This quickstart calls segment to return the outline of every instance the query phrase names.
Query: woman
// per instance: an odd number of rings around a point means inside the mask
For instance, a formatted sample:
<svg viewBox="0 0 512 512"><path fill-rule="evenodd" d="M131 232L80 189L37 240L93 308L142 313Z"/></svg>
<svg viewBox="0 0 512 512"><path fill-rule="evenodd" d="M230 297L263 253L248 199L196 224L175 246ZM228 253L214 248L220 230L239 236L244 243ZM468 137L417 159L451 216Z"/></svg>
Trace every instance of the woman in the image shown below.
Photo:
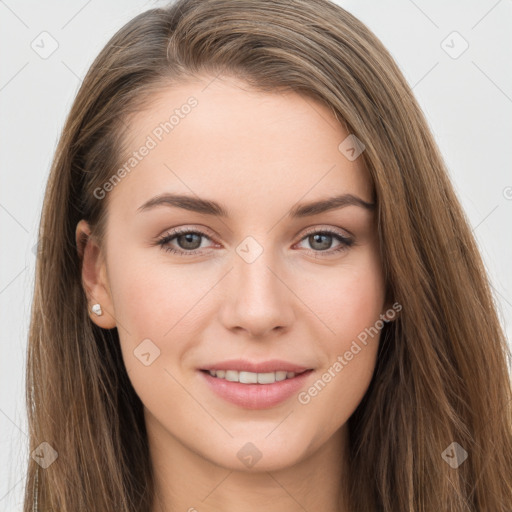
<svg viewBox="0 0 512 512"><path fill-rule="evenodd" d="M49 179L41 222L37 276L28 353L27 396L32 451L24 510L101 511L325 510L330 511L503 511L512 509L512 394L507 364L508 352L479 253L426 121L399 69L377 38L347 11L325 0L182 0L165 8L145 11L120 30L100 53L84 80L63 131Z"/></svg>

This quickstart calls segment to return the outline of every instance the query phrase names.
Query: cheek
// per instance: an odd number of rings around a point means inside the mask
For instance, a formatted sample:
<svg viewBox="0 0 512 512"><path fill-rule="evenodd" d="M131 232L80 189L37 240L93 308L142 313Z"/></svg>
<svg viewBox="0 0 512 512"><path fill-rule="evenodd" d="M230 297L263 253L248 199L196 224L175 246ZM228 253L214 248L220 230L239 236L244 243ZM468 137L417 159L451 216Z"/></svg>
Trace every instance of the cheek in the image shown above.
<svg viewBox="0 0 512 512"><path fill-rule="evenodd" d="M205 317L205 307L208 307L209 292L219 279L211 270L202 272L194 265L170 265L161 259L148 265L147 256L143 251L132 250L122 254L113 255L110 274L111 288L124 363L134 387L145 403L150 404L152 399L158 400L163 398L159 395L166 389L165 402L170 406L174 396L180 396L180 387L171 377L182 365L185 356L200 339L200 329ZM120 263L114 265L115 255ZM171 388L173 392L167 393Z"/></svg>
<svg viewBox="0 0 512 512"><path fill-rule="evenodd" d="M133 387L145 406L152 410L174 410L184 400L183 391L173 376L180 380L175 370L187 349L187 338L182 336L184 331L193 329L194 315L193 302L197 302L201 295L201 290L193 293L194 288L185 285L182 273L170 266L153 264L148 265L145 255L126 250L126 254L117 254L112 257L109 274L123 361ZM117 256L119 264L113 264Z"/></svg>
<svg viewBox="0 0 512 512"><path fill-rule="evenodd" d="M296 288L298 294L306 305L310 306L312 311L324 326L325 334L324 338L328 343L326 347L330 353L329 347L335 347L341 349L367 327L373 325L383 311L385 291L380 262L373 251L362 251L347 260L336 268L328 269L320 269L313 275Z"/></svg>
<svg viewBox="0 0 512 512"><path fill-rule="evenodd" d="M377 292L371 299L368 295L352 295L351 303L345 303L346 307L340 311L337 321L333 323L336 334L322 339L323 364L316 373L315 379L311 381L309 386L302 390L297 397L297 410L307 418L316 443L320 444L345 424L361 402L370 384L375 368L380 340L381 330L375 326L380 325L379 318L381 301L376 300Z"/></svg>
<svg viewBox="0 0 512 512"><path fill-rule="evenodd" d="M347 420L354 411L366 392L374 372L381 331L384 324L380 319L384 304L384 284L379 260L373 252L360 255L355 263L348 263L334 272L327 278L318 282L319 286L308 296L308 301L317 306L315 312L328 328L325 336L321 337L321 351L324 357L316 379L298 398L299 404L314 417L321 418L325 428L333 431Z"/></svg>
<svg viewBox="0 0 512 512"><path fill-rule="evenodd" d="M163 340L168 338L174 327L189 322L197 313L195 307L215 281L211 275L202 276L195 272L192 265L167 265L160 259L155 263L154 259L148 265L148 257L144 254L146 250L118 256L119 264L112 265L111 278L111 287L116 316L130 336L134 338L153 336L157 339Z"/></svg>

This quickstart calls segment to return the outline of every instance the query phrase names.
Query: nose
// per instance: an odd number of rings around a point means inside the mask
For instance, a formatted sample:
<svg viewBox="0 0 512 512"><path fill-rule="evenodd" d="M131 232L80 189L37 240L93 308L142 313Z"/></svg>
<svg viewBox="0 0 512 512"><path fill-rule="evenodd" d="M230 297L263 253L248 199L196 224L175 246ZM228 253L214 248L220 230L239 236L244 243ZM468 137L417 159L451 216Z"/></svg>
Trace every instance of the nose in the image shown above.
<svg viewBox="0 0 512 512"><path fill-rule="evenodd" d="M234 265L232 270L224 280L226 289L223 303L220 309L220 318L224 327L232 331L245 331L250 337L261 338L269 335L274 331L285 331L291 326L294 319L293 294L281 267L269 251L264 251L255 261L249 262L237 254L234 255Z"/></svg>

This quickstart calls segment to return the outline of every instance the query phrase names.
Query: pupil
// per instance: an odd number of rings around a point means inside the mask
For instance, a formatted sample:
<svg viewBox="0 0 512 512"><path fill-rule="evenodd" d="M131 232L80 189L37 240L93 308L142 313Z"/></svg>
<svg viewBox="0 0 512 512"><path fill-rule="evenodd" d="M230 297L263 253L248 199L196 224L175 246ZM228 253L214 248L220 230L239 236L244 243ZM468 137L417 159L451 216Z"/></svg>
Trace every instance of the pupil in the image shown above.
<svg viewBox="0 0 512 512"><path fill-rule="evenodd" d="M188 234L181 235L178 239L180 243L179 244L182 248L187 249L195 249L199 247L200 245L200 237L198 234L192 233L186 233ZM184 244L181 243L181 239L182 239L186 240ZM196 240L194 242L194 238L195 236ZM199 241L199 244L196 243Z"/></svg>
<svg viewBox="0 0 512 512"><path fill-rule="evenodd" d="M320 242L320 247L316 247L317 249L322 250L329 249L329 248L331 244L331 240L332 236L327 234L316 234L311 236L312 242L310 240L310 242L313 248L316 242ZM322 242L321 238L324 238L323 244Z"/></svg>

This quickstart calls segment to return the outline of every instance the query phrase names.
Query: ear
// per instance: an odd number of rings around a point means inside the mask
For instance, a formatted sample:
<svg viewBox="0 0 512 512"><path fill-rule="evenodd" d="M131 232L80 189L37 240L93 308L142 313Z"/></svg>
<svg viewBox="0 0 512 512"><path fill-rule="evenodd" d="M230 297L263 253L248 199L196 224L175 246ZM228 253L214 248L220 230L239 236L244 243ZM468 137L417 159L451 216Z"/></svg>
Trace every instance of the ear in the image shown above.
<svg viewBox="0 0 512 512"><path fill-rule="evenodd" d="M91 235L91 231L88 224L85 220L81 220L77 225L75 235L78 254L82 262L82 282L88 301L88 309L89 315L92 321L101 328L108 329L116 327L113 304L107 274L106 264L103 252L95 240ZM90 309L95 304L100 304L103 314L99 316Z"/></svg>
<svg viewBox="0 0 512 512"><path fill-rule="evenodd" d="M395 320L399 315L399 313L402 309L402 305L398 302L387 301L382 312L382 319L387 322L391 322Z"/></svg>

